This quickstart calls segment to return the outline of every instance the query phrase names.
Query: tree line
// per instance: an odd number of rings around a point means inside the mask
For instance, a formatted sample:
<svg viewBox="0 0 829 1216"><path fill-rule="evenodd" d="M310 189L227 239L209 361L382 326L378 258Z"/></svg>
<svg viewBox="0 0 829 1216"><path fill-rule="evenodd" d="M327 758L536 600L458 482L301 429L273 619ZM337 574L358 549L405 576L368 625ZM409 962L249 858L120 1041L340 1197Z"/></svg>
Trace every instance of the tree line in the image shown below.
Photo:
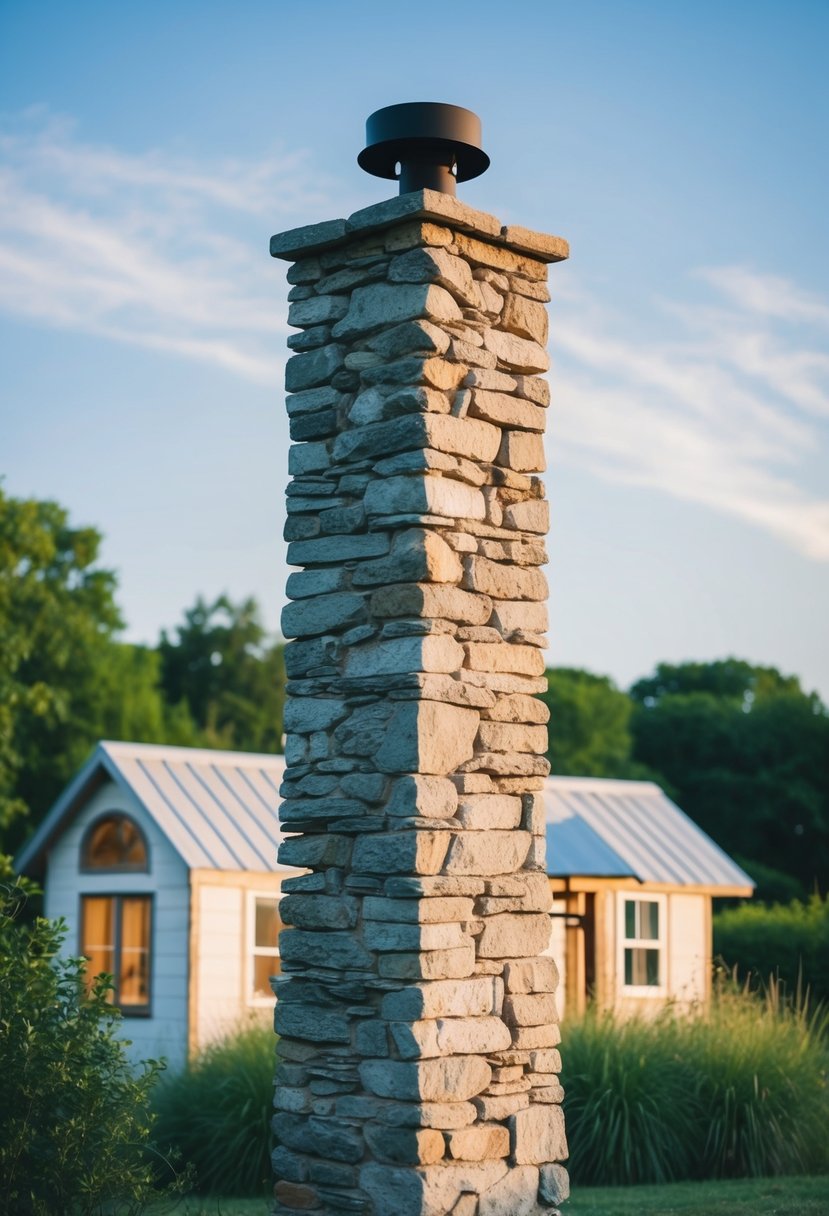
<svg viewBox="0 0 829 1216"><path fill-rule="evenodd" d="M0 851L14 851L35 828L99 738L266 752L281 751L285 679L282 640L266 631L256 599L196 598L173 629L162 631L155 647L122 641L124 623L117 602L117 577L99 563L102 535L93 527L73 527L66 510L54 502L9 497L0 486ZM783 900L805 895L829 876L829 712L818 696L775 669L732 658L702 663L663 664L624 691L606 676L579 669L559 668L548 670L549 752L553 773L656 780L758 882L761 896Z"/></svg>

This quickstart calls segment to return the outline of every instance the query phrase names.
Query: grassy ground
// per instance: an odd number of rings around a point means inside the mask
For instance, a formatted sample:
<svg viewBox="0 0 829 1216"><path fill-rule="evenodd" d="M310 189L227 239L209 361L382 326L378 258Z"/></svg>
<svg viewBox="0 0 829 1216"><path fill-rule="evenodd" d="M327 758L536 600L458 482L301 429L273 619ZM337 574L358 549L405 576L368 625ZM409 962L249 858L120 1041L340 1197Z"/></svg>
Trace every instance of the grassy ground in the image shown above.
<svg viewBox="0 0 829 1216"><path fill-rule="evenodd" d="M758 1179L621 1188L578 1188L564 1210L567 1216L826 1216L829 1211L829 1176L813 1178ZM269 1205L264 1199L224 1199L188 1200L172 1209L166 1205L153 1210L152 1216L166 1216L169 1212L179 1216L267 1216Z"/></svg>

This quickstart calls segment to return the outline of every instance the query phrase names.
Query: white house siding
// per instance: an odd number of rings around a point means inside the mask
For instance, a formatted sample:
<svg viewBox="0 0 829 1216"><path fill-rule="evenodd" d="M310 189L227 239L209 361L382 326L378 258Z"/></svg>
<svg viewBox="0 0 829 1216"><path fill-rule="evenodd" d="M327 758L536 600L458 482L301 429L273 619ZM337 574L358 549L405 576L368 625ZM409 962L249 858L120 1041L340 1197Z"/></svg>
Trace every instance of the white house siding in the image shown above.
<svg viewBox="0 0 829 1216"><path fill-rule="evenodd" d="M273 1016L273 999L254 1002L248 997L251 983L253 928L251 921L251 895L278 896L284 874L206 871L200 870L191 874L192 896L196 912L193 925L194 937L192 998L194 1002L192 1048L197 1050L254 1021L271 1024Z"/></svg>
<svg viewBox="0 0 829 1216"><path fill-rule="evenodd" d="M613 986L610 1003L622 1014L658 1012L668 1000L680 1006L688 1006L707 999L710 958L708 947L708 894L671 892L664 895L667 921L664 945L663 975L664 987L650 994L626 992L623 986L623 971L620 960L622 926L618 923L619 905L616 897L605 900L608 929L612 925L610 940L614 942L614 958L617 964L610 969ZM625 890L624 895L645 899L655 896L645 887L640 890Z"/></svg>
<svg viewBox="0 0 829 1216"><path fill-rule="evenodd" d="M710 897L702 894L676 893L669 896L669 989L671 997L680 1003L689 1004L706 1001L708 993L711 960L710 955L710 932L708 924L708 908Z"/></svg>
<svg viewBox="0 0 829 1216"><path fill-rule="evenodd" d="M199 884L193 894L197 910L194 927L196 932L195 1047L201 1047L225 1035L239 1025L243 1010L243 960L242 956L244 893L239 887Z"/></svg>
<svg viewBox="0 0 829 1216"><path fill-rule="evenodd" d="M121 1036L132 1041L128 1052L133 1060L164 1056L172 1069L182 1066L186 1059L187 1043L188 943L189 902L188 875L184 863L135 798L122 788L109 781L96 792L57 840L48 858L45 886L45 913L49 918L64 917L69 927L63 952L68 955L80 954L80 895L85 894L153 894L151 969L151 1017L125 1017L122 1023ZM134 818L144 832L149 852L149 873L81 873L80 846L89 823L108 811L123 812Z"/></svg>

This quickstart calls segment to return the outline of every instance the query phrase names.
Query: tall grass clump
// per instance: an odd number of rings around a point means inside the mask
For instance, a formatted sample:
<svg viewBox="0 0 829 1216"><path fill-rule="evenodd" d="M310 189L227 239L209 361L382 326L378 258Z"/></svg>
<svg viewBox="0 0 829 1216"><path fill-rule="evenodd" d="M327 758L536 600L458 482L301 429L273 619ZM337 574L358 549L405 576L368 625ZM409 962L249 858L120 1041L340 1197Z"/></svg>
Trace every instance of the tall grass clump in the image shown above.
<svg viewBox="0 0 829 1216"><path fill-rule="evenodd" d="M829 1171L829 1055L824 1020L791 1001L785 1002L773 986L762 996L721 981L717 986L709 1008L688 1013L670 1007L654 1019L635 1017L622 1021L610 1014L592 1013L564 1024L563 1076L571 1171L575 1181L596 1186Z"/></svg>
<svg viewBox="0 0 829 1216"><path fill-rule="evenodd" d="M159 1144L172 1146L180 1152L182 1160L195 1166L195 1189L206 1194L262 1196L270 1178L270 1126L273 1109L273 1078L275 1066L275 1037L271 1026L254 1024L244 1027L226 1039L209 1046L181 1072L167 1075L157 1089L154 1102L156 1116L155 1137Z"/></svg>

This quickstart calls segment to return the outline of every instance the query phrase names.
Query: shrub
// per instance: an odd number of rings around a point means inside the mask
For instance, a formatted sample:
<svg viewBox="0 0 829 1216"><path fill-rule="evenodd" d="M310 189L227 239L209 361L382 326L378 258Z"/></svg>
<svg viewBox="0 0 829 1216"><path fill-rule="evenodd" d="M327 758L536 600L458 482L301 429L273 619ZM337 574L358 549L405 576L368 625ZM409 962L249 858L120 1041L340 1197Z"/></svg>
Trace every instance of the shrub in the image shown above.
<svg viewBox="0 0 829 1216"><path fill-rule="evenodd" d="M8 859L0 858L0 1210L12 1216L117 1216L142 1212L147 1203L181 1188L171 1167L151 1146L148 1097L162 1065L147 1060L136 1076L114 1031L120 1016L107 1002L108 982L100 977L87 996L84 977L84 960L57 958L66 931L63 923L38 918L26 927L17 923L28 898L37 893L33 884L13 876ZM169 1185L158 1189L163 1176Z"/></svg>
<svg viewBox="0 0 829 1216"><path fill-rule="evenodd" d="M829 898L823 899L815 893L806 903L795 900L788 904L768 906L747 904L718 913L714 919L714 950L729 968L736 967L742 976L752 975L764 982L771 976L783 983L790 994L808 989L811 1005L829 1001Z"/></svg>
<svg viewBox="0 0 829 1216"><path fill-rule="evenodd" d="M620 1022L610 1014L592 1013L564 1024L563 1076L571 1171L575 1181L593 1186L829 1171L829 1054L822 1032L825 1024L781 997L774 986L762 997L725 982L718 985L709 1010L688 1014L669 1009L653 1021L639 1017Z"/></svg>
<svg viewBox="0 0 829 1216"><path fill-rule="evenodd" d="M275 1066L275 1034L270 1027L257 1024L242 1028L232 1036L207 1048L181 1072L165 1076L155 1092L153 1106L158 1119L156 1133L159 1143L173 1145L195 1169L197 1190L207 1194L262 1195L270 1179L270 1127L273 1110L273 1078Z"/></svg>

